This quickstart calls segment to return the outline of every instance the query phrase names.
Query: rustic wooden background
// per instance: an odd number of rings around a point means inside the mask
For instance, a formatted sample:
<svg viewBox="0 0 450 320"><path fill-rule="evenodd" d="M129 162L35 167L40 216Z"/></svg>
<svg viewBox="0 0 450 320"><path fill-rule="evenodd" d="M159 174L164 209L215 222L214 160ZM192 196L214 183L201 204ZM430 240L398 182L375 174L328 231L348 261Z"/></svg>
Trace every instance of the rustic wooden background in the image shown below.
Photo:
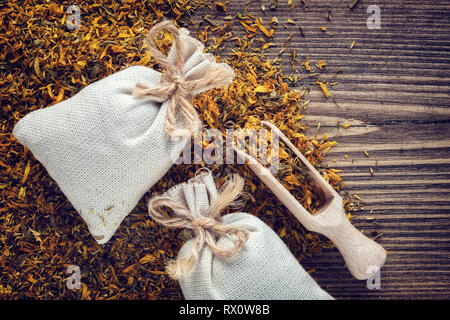
<svg viewBox="0 0 450 320"><path fill-rule="evenodd" d="M334 99L327 99L317 87L310 92L311 103L306 111L311 126L321 123L320 133L326 132L339 143L326 157L331 167L345 170L342 175L345 180L347 192L359 195L366 203L366 207L355 215L354 225L368 235L382 235L377 239L389 252L387 262L381 272L381 289L367 290L366 282L353 279L336 249L328 250L302 262L306 269L314 268L313 277L337 299L448 299L450 294L450 135L448 128L450 121L450 6L449 0L435 1L359 1L353 9L348 9L354 1L322 1L306 0L307 8L298 0L293 0L294 9L289 9L287 0L280 0L276 10L270 11L270 0L265 0L266 12L261 12L260 1L231 0L227 5L229 15L246 10L262 18L266 26L274 15L281 23L273 41L279 44L272 49L274 58L281 48L281 44L293 32L290 46L301 57L308 55L312 65L320 58L328 63L329 77L341 69L334 79L340 83L331 90ZM379 5L381 12L381 29L368 30L366 22L371 13L367 13L368 5ZM298 26L281 24L289 18L301 25L305 37L300 34ZM338 123L353 123L352 128L337 130ZM289 70L289 53L284 53L285 69ZM193 18L201 19L202 11L198 11ZM331 21L325 18L326 12L331 12ZM350 51L352 40L356 44ZM374 177L370 173L370 166L374 171ZM322 26L326 27L326 33L321 30ZM369 158L362 151L367 150Z"/></svg>

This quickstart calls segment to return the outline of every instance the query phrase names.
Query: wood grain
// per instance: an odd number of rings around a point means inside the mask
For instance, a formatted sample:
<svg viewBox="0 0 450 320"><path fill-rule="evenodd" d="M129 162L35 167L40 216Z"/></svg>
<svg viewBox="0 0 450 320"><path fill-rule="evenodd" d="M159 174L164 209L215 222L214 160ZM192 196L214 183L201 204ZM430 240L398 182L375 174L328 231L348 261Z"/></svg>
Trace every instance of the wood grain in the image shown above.
<svg viewBox="0 0 450 320"><path fill-rule="evenodd" d="M308 133L315 136L317 123L321 122L320 135L325 132L339 143L325 156L329 166L343 170L342 176L346 185L343 192L359 195L365 202L365 208L355 214L354 225L368 235L382 235L376 240L389 251L387 262L381 272L381 290L369 290L364 282L352 278L335 248L301 261L306 269L316 269L312 276L337 299L449 299L450 295L450 26L450 3L446 1L419 2L415 1L361 1L352 11L347 7L351 1L307 1L308 7L303 9L299 1L293 1L297 6L293 9L288 8L287 1L280 1L277 10L261 12L258 0L248 3L247 12L263 18L266 25L274 15L281 22L273 40L276 45L270 51L271 57L276 57L285 39L293 32L290 49L295 49L300 57L308 55L312 65L319 59L327 61L328 78L333 77L340 84L330 89L335 101L325 98L321 91L309 81L312 89L309 98L311 102L305 112L311 128ZM378 5L381 10L381 30L369 30L365 24L370 14L366 12L368 5ZM230 0L227 15L245 11L244 1ZM285 72L294 74L289 62L289 49L282 56ZM301 37L298 26L283 24L289 17L303 27L305 37ZM338 131L337 124L353 124L350 128ZM202 14L211 12L199 11L193 19L200 22ZM325 13L331 9L331 21L325 20ZM243 35L245 31L235 29L235 35ZM327 27L326 33L320 30L321 25ZM356 45L349 50L352 40ZM370 167L375 172L373 177L370 173ZM363 150L367 150L369 157L364 155Z"/></svg>

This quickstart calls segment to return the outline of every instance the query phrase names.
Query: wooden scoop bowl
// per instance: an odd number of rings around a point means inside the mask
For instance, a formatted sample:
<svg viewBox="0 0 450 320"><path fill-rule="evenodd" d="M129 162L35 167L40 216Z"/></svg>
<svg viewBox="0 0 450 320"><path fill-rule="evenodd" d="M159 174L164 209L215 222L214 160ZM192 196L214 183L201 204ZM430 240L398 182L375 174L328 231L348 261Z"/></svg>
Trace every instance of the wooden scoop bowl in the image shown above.
<svg viewBox="0 0 450 320"><path fill-rule="evenodd" d="M266 121L262 121L262 125L271 129L273 134L277 134L282 140L300 159L308 169L308 173L318 187L323 193L325 197L325 203L314 215L308 212L271 173L268 168L261 165L257 160L235 146L234 149L237 154L246 160L248 166L267 186L275 195L287 208L308 230L322 234L331 240L335 245L343 257L350 272L356 279L363 280L367 279L374 275L384 264L386 259L386 252L382 246L364 235L355 228L348 220L344 211L342 198L338 194L321 175L292 143L276 126Z"/></svg>

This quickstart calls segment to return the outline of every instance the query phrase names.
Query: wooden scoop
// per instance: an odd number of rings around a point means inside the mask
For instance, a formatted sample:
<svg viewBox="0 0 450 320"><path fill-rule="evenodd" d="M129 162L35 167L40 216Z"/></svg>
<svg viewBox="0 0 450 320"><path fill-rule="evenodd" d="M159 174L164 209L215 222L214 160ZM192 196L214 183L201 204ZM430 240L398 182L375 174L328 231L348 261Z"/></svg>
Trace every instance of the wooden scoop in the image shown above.
<svg viewBox="0 0 450 320"><path fill-rule="evenodd" d="M331 240L336 246L343 257L350 272L356 279L363 280L370 278L373 275L383 266L386 259L386 252L382 246L374 241L365 236L354 227L348 220L344 211L342 198L338 194L284 134L274 125L266 121L262 121L262 125L271 129L273 134L277 134L282 140L301 160L308 169L308 173L318 187L323 193L325 197L325 204L313 215L308 212L270 172L269 169L261 165L257 160L235 146L234 147L235 152L245 160L250 168L267 186L275 195L288 209L308 230L322 234Z"/></svg>

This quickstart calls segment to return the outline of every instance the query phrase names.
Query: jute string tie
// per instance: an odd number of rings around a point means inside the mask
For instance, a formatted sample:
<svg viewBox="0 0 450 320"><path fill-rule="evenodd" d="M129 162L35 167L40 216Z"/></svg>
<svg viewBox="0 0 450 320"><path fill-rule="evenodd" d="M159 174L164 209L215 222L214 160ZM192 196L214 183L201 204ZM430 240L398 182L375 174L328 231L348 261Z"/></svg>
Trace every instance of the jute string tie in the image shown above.
<svg viewBox="0 0 450 320"><path fill-rule="evenodd" d="M151 217L157 222L169 228L189 228L193 230L195 237L195 242L189 255L169 262L166 269L171 277L178 280L182 278L193 269L197 263L201 251L206 244L213 254L226 259L231 259L237 255L244 247L249 237L249 230L243 227L229 226L221 224L221 212L227 207L232 204L241 193L244 185L244 180L238 175L233 175L224 184L216 197L212 202L207 214L203 216L193 214L187 206L181 203L177 202L166 196L157 196L150 199L148 203L148 210ZM221 236L228 236L233 242L233 247L227 249L217 246L216 239ZM172 215L167 215L161 210L164 206L172 211Z"/></svg>
<svg viewBox="0 0 450 320"><path fill-rule="evenodd" d="M147 43L150 54L163 69L162 79L160 85L155 88L151 88L146 85L141 83L137 83L133 93L135 97L139 98L148 97L156 97L164 101L170 99L170 104L165 128L167 133L172 136L185 136L192 133L200 127L200 120L194 107L191 102L195 92L198 92L205 88L218 87L227 85L234 75L232 69L225 65L212 62L210 66L204 74L200 78L190 79L186 78L184 72L185 57L183 51L183 43L180 30L170 21L167 20L154 25L149 32ZM164 31L172 34L175 48L176 64L168 59L159 49L154 39L159 33ZM177 120L180 116L184 118L185 127L177 126Z"/></svg>

